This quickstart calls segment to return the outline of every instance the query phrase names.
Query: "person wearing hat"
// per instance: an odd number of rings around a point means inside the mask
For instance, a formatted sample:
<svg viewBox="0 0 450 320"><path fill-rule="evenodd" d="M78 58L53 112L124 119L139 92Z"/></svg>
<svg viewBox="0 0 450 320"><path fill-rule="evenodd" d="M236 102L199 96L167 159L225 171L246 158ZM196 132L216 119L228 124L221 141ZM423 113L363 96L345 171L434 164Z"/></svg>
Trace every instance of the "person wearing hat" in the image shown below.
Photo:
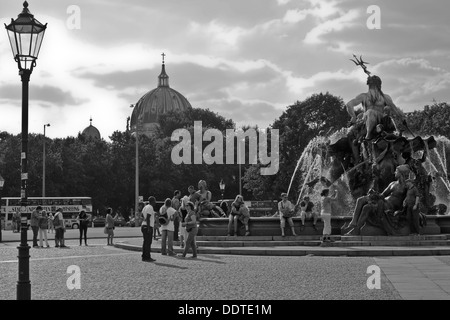
<svg viewBox="0 0 450 320"><path fill-rule="evenodd" d="M170 198L166 198L164 205L160 209L159 222L161 226L161 237L162 235L161 244L161 254L164 255L174 256L176 255L173 249L174 224L174 222L176 211L172 206L172 201Z"/></svg>
<svg viewBox="0 0 450 320"><path fill-rule="evenodd" d="M55 230L55 247L59 247L62 248L66 247L64 242L65 222L63 216L63 212L62 208L58 207L53 218L53 222Z"/></svg>
<svg viewBox="0 0 450 320"><path fill-rule="evenodd" d="M382 119L384 116L384 108L385 106L389 107L390 111L396 115L403 122L405 119L405 115L394 103L390 96L382 92L381 87L382 81L378 76L374 75L368 77L367 82L368 87L368 92L360 94L346 104L347 111L351 118L351 123L356 124L356 117L354 108L361 103L364 109L363 117L366 127L366 134L365 139L370 141L373 137L373 132L377 124L381 123Z"/></svg>
<svg viewBox="0 0 450 320"><path fill-rule="evenodd" d="M37 206L35 210L32 211L30 222L30 225L32 229L33 235L33 248L39 248L38 242L37 242L39 227L39 219L41 214L42 208L41 206Z"/></svg>
<svg viewBox="0 0 450 320"><path fill-rule="evenodd" d="M278 203L278 212L280 216L280 224L282 236L283 238L285 235L285 228L286 220L287 220L290 227L291 227L293 237L294 236L296 236L294 225L292 218L294 216L295 212L295 208L293 204L288 200L288 196L287 193L282 193L281 196L282 200Z"/></svg>

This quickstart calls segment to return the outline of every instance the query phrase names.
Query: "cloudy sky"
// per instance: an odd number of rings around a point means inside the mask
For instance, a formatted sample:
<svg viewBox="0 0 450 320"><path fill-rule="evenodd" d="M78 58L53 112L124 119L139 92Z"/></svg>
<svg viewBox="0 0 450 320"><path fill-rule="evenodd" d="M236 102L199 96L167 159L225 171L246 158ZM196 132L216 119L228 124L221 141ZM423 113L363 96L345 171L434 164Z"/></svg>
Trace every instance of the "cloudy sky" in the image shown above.
<svg viewBox="0 0 450 320"><path fill-rule="evenodd" d="M314 93L329 92L347 101L366 89L366 75L349 60L354 53L370 62L369 70L382 78L384 91L392 96L396 104L406 112L422 108L434 101L450 101L450 24L448 18L450 7L448 0L395 0L390 1L332 0L328 1L310 0L126 0L29 0L29 9L40 22L48 24L40 55L30 81L29 132L42 133L44 123L51 123L45 134L52 138L74 136L88 126L90 116L105 140L116 130L125 130L127 117L131 115L130 105L137 102L142 95L156 87L161 67L161 52L166 53L166 70L170 78L170 86L187 97L193 107L209 108L241 125L247 124L268 127L289 105ZM21 130L21 83L5 30L0 36L0 130L18 134ZM0 0L0 22L7 24L21 12L23 0Z"/></svg>

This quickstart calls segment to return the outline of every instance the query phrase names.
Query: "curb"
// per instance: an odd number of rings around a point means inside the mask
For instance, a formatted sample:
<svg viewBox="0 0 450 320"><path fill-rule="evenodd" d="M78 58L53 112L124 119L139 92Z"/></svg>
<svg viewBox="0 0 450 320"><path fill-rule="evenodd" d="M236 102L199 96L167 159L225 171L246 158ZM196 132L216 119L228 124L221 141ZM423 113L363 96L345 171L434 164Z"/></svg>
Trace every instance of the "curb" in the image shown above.
<svg viewBox="0 0 450 320"><path fill-rule="evenodd" d="M433 256L450 255L450 247L425 247L421 248L397 247L363 247L361 246L355 247L281 247L203 247L198 248L198 254L215 254L238 255L276 256L337 256L360 257L404 256ZM141 252L141 246L131 244L124 242L114 243L114 247L126 250ZM161 253L161 247L152 247L150 252ZM182 253L182 248L174 248L175 253Z"/></svg>

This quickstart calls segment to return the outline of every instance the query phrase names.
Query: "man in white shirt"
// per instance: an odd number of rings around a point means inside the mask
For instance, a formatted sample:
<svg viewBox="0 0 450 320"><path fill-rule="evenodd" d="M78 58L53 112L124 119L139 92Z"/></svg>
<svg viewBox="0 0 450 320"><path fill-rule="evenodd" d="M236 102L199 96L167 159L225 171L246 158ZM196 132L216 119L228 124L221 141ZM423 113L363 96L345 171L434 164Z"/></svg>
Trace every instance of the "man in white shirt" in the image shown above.
<svg viewBox="0 0 450 320"><path fill-rule="evenodd" d="M176 214L176 210L172 206L172 201L170 198L166 198L164 206L161 207L160 212L160 221L162 233L161 254L164 255L174 256L176 255L173 249L174 225L174 219ZM166 222L162 221L165 220ZM167 247L166 245L167 242Z"/></svg>
<svg viewBox="0 0 450 320"><path fill-rule="evenodd" d="M143 235L142 257L142 261L149 262L157 261L154 259L152 259L150 254L151 250L152 239L154 224L155 213L153 208L156 203L155 197L151 196L148 199L149 203L144 207L142 212L143 216L143 221L141 225L141 231Z"/></svg>

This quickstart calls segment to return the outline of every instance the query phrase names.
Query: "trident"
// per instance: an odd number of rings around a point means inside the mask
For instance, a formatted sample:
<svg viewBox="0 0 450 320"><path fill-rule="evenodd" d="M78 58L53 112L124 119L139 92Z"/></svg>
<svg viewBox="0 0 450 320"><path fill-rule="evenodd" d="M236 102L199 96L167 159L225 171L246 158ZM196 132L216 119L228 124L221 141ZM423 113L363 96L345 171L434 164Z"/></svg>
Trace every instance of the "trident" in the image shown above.
<svg viewBox="0 0 450 320"><path fill-rule="evenodd" d="M353 53L353 57L357 60L349 59L355 63L355 65L360 66L363 70L368 76L371 76L371 72L367 70L366 64L370 64L368 62L364 62L361 55L359 59Z"/></svg>

